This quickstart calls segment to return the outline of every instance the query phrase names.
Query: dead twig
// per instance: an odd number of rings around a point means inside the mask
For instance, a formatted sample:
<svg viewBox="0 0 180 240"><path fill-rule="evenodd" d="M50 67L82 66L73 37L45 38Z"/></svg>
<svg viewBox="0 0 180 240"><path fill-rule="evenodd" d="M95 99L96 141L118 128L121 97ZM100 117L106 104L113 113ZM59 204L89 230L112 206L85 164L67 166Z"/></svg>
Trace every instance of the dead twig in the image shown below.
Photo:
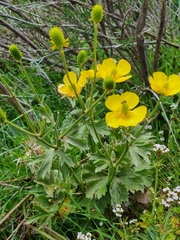
<svg viewBox="0 0 180 240"><path fill-rule="evenodd" d="M144 43L143 32L146 20L147 12L148 8L149 0L144 0L142 3L141 9L137 24L137 30L136 35L137 47L139 56L139 60L142 67L142 71L143 79L145 86L149 86L149 83L148 78L149 74L146 55L145 47Z"/></svg>
<svg viewBox="0 0 180 240"><path fill-rule="evenodd" d="M166 9L166 0L161 0L161 5L160 18L160 22L158 34L157 39L155 51L154 56L154 61L153 63L154 71L157 71L158 65L158 60L160 51L160 47L161 41L163 34L165 26Z"/></svg>
<svg viewBox="0 0 180 240"><path fill-rule="evenodd" d="M0 222L0 226L6 221L9 219L9 218L16 210L17 209L21 206L23 202L27 200L31 195L32 194L29 194L27 195L17 204L16 205L9 213L4 216L4 217Z"/></svg>

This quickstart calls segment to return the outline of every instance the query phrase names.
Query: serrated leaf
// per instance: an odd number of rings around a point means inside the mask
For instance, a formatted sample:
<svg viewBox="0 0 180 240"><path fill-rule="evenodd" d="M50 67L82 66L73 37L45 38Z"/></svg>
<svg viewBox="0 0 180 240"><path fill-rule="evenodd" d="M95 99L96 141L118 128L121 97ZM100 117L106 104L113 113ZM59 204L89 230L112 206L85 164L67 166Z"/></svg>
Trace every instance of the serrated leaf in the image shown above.
<svg viewBox="0 0 180 240"><path fill-rule="evenodd" d="M146 161L147 163L151 163L150 162L149 158L147 154L147 150L144 151L142 148L135 146L137 145L133 145L129 147L129 152L131 157L132 163L133 164L136 166L140 165L142 162L142 160Z"/></svg>
<svg viewBox="0 0 180 240"><path fill-rule="evenodd" d="M46 151L46 153L40 156L40 159L43 159L42 163L39 170L37 174L37 180L40 179L44 179L44 178L46 174L50 174L51 169L52 165L53 158L55 154L55 150L54 149L50 149Z"/></svg>
<svg viewBox="0 0 180 240"><path fill-rule="evenodd" d="M108 131L107 125L106 125L104 120L99 120L101 121L97 121L94 123L97 133L101 135L102 136L106 136L110 134L109 129ZM98 143L98 141L95 131L94 133L94 128L92 124L90 123L86 125L88 126L87 127L95 143Z"/></svg>
<svg viewBox="0 0 180 240"><path fill-rule="evenodd" d="M68 166L73 167L74 165L74 164L71 158L68 157L62 150L58 149L57 152L59 156L59 162L61 167L65 162Z"/></svg>
<svg viewBox="0 0 180 240"><path fill-rule="evenodd" d="M99 154L88 154L86 155L90 158L88 159L94 162L93 163L95 167L95 173L100 172L108 167L109 163L108 159L103 155Z"/></svg>
<svg viewBox="0 0 180 240"><path fill-rule="evenodd" d="M50 122L54 121L54 114L53 113L47 104L43 103L45 104L41 105L41 109L40 109L43 113L43 114L46 118L47 123L48 122Z"/></svg>
<svg viewBox="0 0 180 240"><path fill-rule="evenodd" d="M116 204L120 204L124 201L127 201L128 199L128 190L125 185L120 182L118 178L114 178L112 182L110 187L111 203L114 208Z"/></svg>
<svg viewBox="0 0 180 240"><path fill-rule="evenodd" d="M98 180L90 182L89 185L89 189L86 194L86 197L91 199L95 198L100 199L104 194L105 196L105 194L107 190L107 186L106 186L108 181L107 176L104 176L104 177Z"/></svg>
<svg viewBox="0 0 180 240"><path fill-rule="evenodd" d="M81 150L88 150L89 148L89 146L87 145L85 140L75 138L71 136L66 136L64 137L64 141L65 141L77 147Z"/></svg>

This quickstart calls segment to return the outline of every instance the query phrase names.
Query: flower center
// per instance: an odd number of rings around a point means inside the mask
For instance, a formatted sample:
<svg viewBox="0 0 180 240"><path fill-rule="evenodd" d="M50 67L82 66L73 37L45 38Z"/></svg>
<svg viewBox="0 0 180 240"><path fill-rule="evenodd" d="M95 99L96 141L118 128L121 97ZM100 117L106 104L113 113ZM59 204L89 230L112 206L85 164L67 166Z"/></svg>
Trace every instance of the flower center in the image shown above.
<svg viewBox="0 0 180 240"><path fill-rule="evenodd" d="M117 71L117 69L115 68L111 71L111 75L114 76L116 75Z"/></svg>
<svg viewBox="0 0 180 240"><path fill-rule="evenodd" d="M122 104L121 112L126 115L128 113L129 109L129 107L127 103L125 102L127 101L124 101L120 104Z"/></svg>
<svg viewBox="0 0 180 240"><path fill-rule="evenodd" d="M163 86L163 88L168 89L169 86L169 82L166 82Z"/></svg>

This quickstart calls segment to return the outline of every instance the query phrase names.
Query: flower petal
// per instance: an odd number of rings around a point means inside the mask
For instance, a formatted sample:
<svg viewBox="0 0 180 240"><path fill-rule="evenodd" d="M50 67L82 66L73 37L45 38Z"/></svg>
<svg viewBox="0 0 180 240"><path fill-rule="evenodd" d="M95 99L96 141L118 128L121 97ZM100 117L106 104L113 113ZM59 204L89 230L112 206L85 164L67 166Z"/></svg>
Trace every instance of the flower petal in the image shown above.
<svg viewBox="0 0 180 240"><path fill-rule="evenodd" d="M177 94L179 91L180 93L180 76L175 74L171 74L173 75L170 75L168 80L169 84L169 89L168 96L171 96Z"/></svg>
<svg viewBox="0 0 180 240"><path fill-rule="evenodd" d="M151 89L157 93L160 94L164 93L164 85L167 81L168 79L165 73L161 72L155 72L154 71L153 76L152 78L150 75L149 80L151 87Z"/></svg>
<svg viewBox="0 0 180 240"><path fill-rule="evenodd" d="M147 113L147 107L145 106L141 106L139 107L138 107L131 111L131 126L135 126L141 122L142 121L143 121Z"/></svg>
<svg viewBox="0 0 180 240"><path fill-rule="evenodd" d="M85 75L86 78L90 79L94 78L94 70L92 69L88 70L81 71L81 75Z"/></svg>
<svg viewBox="0 0 180 240"><path fill-rule="evenodd" d="M126 81L127 80L131 78L133 76L131 75L127 75L129 76L119 77L116 76L116 80L115 80L117 83Z"/></svg>
<svg viewBox="0 0 180 240"><path fill-rule="evenodd" d="M121 102L126 102L128 105L129 109L133 109L139 102L139 98L138 95L134 94L136 93L130 92L126 92L122 94L121 97L120 102L123 103Z"/></svg>
<svg viewBox="0 0 180 240"><path fill-rule="evenodd" d="M114 128L118 128L120 125L119 119L120 121L122 120L117 117L118 116L116 112L108 112L105 117L106 124L110 127Z"/></svg>
<svg viewBox="0 0 180 240"><path fill-rule="evenodd" d="M103 64L98 64L97 68L98 72L97 73L97 77L104 79L111 76L112 72L112 70L116 68L116 64L114 59L113 58L109 58L105 60L101 63Z"/></svg>
<svg viewBox="0 0 180 240"><path fill-rule="evenodd" d="M121 106L121 95L117 94L109 96L108 97L105 102L105 106L110 110L113 111L117 111L119 110L120 112Z"/></svg>
<svg viewBox="0 0 180 240"><path fill-rule="evenodd" d="M131 72L131 67L130 63L126 60L125 59L121 59L121 61L120 59L117 65L117 74L119 77L122 76L129 74L130 70Z"/></svg>
<svg viewBox="0 0 180 240"><path fill-rule="evenodd" d="M60 84L58 87L58 93L59 93L68 97L76 97L76 96L73 90L72 90L67 86L64 84Z"/></svg>
<svg viewBox="0 0 180 240"><path fill-rule="evenodd" d="M69 75L69 77L71 81L72 84L73 82L76 86L77 82L77 77L75 73L73 72L68 72L68 75L67 77L67 74L65 74L63 80L64 84L68 86L71 85L69 80L68 77Z"/></svg>
<svg viewBox="0 0 180 240"><path fill-rule="evenodd" d="M77 82L78 87L82 89L85 85L86 83L86 76L82 74L81 74L79 78L78 83Z"/></svg>

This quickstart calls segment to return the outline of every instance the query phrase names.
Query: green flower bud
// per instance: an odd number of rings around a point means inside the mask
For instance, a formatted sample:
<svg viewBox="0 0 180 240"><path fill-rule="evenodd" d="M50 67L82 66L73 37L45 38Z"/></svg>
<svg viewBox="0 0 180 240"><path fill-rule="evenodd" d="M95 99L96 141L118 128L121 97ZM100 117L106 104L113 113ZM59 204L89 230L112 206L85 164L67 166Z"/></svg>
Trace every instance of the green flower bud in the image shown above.
<svg viewBox="0 0 180 240"><path fill-rule="evenodd" d="M116 83L112 77L106 77L108 78L104 79L103 85L106 90L110 91L114 89L116 84Z"/></svg>
<svg viewBox="0 0 180 240"><path fill-rule="evenodd" d="M20 49L14 44L11 44L9 48L10 53L14 60L18 61L19 63L22 59L22 53Z"/></svg>
<svg viewBox="0 0 180 240"><path fill-rule="evenodd" d="M91 12L91 20L96 24L100 22L102 20L103 16L103 7L101 5L98 4L94 5L94 6Z"/></svg>
<svg viewBox="0 0 180 240"><path fill-rule="evenodd" d="M6 114L0 107L0 123L5 123L7 118Z"/></svg>
<svg viewBox="0 0 180 240"><path fill-rule="evenodd" d="M63 32L60 28L56 27L52 27L54 28L51 28L49 33L50 35L50 42L53 44L52 49L53 50L57 49L55 48L62 49L64 45L66 47L70 46L69 45L69 43L68 39L65 39Z"/></svg>
<svg viewBox="0 0 180 240"><path fill-rule="evenodd" d="M77 60L78 64L82 65L83 64L86 62L87 58L87 52L85 50L81 50L78 54L77 56Z"/></svg>

